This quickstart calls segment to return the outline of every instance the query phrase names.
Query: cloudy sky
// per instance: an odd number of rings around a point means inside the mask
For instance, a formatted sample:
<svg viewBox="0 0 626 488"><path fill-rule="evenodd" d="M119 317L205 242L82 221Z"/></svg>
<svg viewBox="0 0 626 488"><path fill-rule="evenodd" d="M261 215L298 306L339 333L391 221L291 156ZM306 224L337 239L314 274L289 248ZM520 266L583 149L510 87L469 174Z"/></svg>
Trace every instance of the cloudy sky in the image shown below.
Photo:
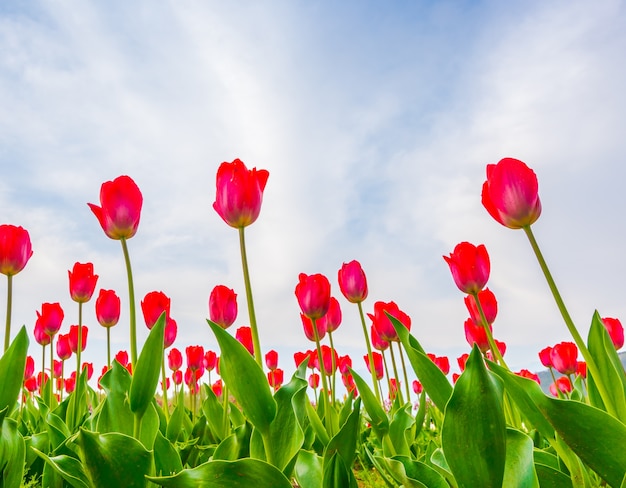
<svg viewBox="0 0 626 488"><path fill-rule="evenodd" d="M604 316L626 318L624 277L626 122L626 5L619 1L494 1L436 2L302 1L234 2L93 1L1 2L0 17L0 222L24 226L30 233L35 255L14 281L13 335L23 323L31 333L42 302L60 302L65 310L64 331L78 320L77 305L69 299L67 270L77 261L94 263L100 287L117 290L123 300L124 318L113 331L114 350L128 349L127 288L121 245L105 236L86 202L97 203L101 183L127 173L140 187L145 200L139 231L129 243L138 299L155 289L172 297L172 315L179 324L178 348L193 344L218 347L206 324L208 294L217 283L234 288L240 296L240 315L234 327L248 324L237 234L214 213L215 174L220 162L241 158L248 166L270 170L260 219L246 230L248 249L262 348L279 350L281 367L293 371L293 352L312 347L303 334L294 289L300 272L327 274L343 306L344 322L334 336L339 353L360 357L365 351L357 309L341 297L335 276L342 263L358 258L368 275L370 294L364 308L371 312L375 301L394 301L413 318L412 332L428 351L454 359L468 349L462 328L468 314L442 257L463 240L487 245L493 267L489 285L499 299L500 313L494 325L495 336L508 344L507 360L512 369L539 368L538 350L569 338L523 232L506 229L491 219L479 201L486 165L509 155L524 161L537 172L544 213L533 228L575 322L585 335L595 308ZM91 336L84 357L99 369L106 360L105 331L96 323L92 300L84 313Z"/></svg>

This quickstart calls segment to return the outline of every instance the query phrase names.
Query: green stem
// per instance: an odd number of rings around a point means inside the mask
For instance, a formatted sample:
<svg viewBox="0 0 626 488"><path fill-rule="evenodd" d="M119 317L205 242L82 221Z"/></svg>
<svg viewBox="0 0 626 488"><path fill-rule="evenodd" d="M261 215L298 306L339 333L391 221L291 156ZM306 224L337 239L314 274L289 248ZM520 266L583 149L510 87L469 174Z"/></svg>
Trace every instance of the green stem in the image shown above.
<svg viewBox="0 0 626 488"><path fill-rule="evenodd" d="M46 383L44 383L45 379L45 351L46 347L44 346L42 346L42 385Z"/></svg>
<svg viewBox="0 0 626 488"><path fill-rule="evenodd" d="M403 371L403 374L405 382L405 388L407 397L407 401L410 402L411 401L410 396L409 382L408 379L404 356L402 350L402 348L398 342L398 346L400 353L401 363Z"/></svg>
<svg viewBox="0 0 626 488"><path fill-rule="evenodd" d="M314 336L318 358L318 363L323 387L323 391L319 394L323 396L325 417L330 420L329 404L328 399L328 387L322 352L321 348L320 341L315 319L311 319ZM332 422L328 421L327 430L331 426Z"/></svg>
<svg viewBox="0 0 626 488"><path fill-rule="evenodd" d="M134 431L133 435L135 439L140 440L141 428L143 413L140 416L137 412L134 416Z"/></svg>
<svg viewBox="0 0 626 488"><path fill-rule="evenodd" d="M385 371L385 375L387 379L388 387L388 391L390 394L391 390L391 378L389 374L389 370L387 361L385 353L384 354L385 350L381 351L381 354L383 358L384 369Z"/></svg>
<svg viewBox="0 0 626 488"><path fill-rule="evenodd" d="M109 370L111 367L111 360L110 333L110 327L107 327L107 365Z"/></svg>
<svg viewBox="0 0 626 488"><path fill-rule="evenodd" d="M399 378L396 362L392 344L394 343L390 341L390 345L389 349L391 353L392 363L393 368L394 372L394 376L396 381L396 394L398 395L401 404L404 404L404 402L400 386L399 384L398 386Z"/></svg>
<svg viewBox="0 0 626 488"><path fill-rule="evenodd" d="M499 363L505 368L510 371L497 346L494 339L488 322L482 306L478 297L478 293L472 293L472 295L480 315L482 325L486 333L490 348L492 352L494 359Z"/></svg>
<svg viewBox="0 0 626 488"><path fill-rule="evenodd" d="M376 375L374 362L370 340L366 325L365 318L361 302L357 303L364 335L366 343L368 353L368 357L370 366L370 370L372 381L373 386L378 402L381 403L381 396Z"/></svg>
<svg viewBox="0 0 626 488"><path fill-rule="evenodd" d="M6 318L5 333L4 352L6 352L9 346L10 340L11 317L12 309L12 275L10 274L6 276L8 281L7 288L7 303Z"/></svg>
<svg viewBox="0 0 626 488"><path fill-rule="evenodd" d="M53 407L53 400L55 383L54 378L54 364L53 335L50 335L50 361L51 375L50 375L52 383L51 384L49 399L49 404L51 410Z"/></svg>
<svg viewBox="0 0 626 488"><path fill-rule="evenodd" d="M224 382L222 385L222 392L223 414L222 423L223 429L222 436L222 440L230 435L230 430L229 409L230 405L229 398L228 387Z"/></svg>
<svg viewBox="0 0 626 488"><path fill-rule="evenodd" d="M125 238L121 238L120 241L122 245L127 273L129 293L130 330L130 339L131 361L134 368L136 366L137 356L136 318L134 288L131 264L127 244Z"/></svg>
<svg viewBox="0 0 626 488"><path fill-rule="evenodd" d="M576 327L562 299L560 294L538 245L530 226L526 226L522 228L526 234L544 275L560 312L570 333L587 364L587 368L595 380L595 384L606 407L609 414L616 418L620 418L611 397L604 384L599 370L591 354Z"/></svg>
<svg viewBox="0 0 626 488"><path fill-rule="evenodd" d="M167 380L165 366L165 348L163 352L161 368L162 383L163 401L163 409L166 421L169 421L169 408L167 392Z"/></svg>
<svg viewBox="0 0 626 488"><path fill-rule="evenodd" d="M77 338L78 336L77 345L77 351L76 355L77 359L76 376L78 378L81 372L81 362L82 340L82 308L83 302L78 303L79 308L78 317L78 327L77 332L78 330Z"/></svg>
<svg viewBox="0 0 626 488"><path fill-rule="evenodd" d="M262 370L263 368L262 355L261 350L253 299L248 267L244 233L244 227L239 227L240 248L245 288L248 308L253 345L255 358Z"/></svg>
<svg viewBox="0 0 626 488"><path fill-rule="evenodd" d="M331 350L332 377L332 384L331 388L332 402L333 407L337 406L336 405L336 397L335 393L336 383L336 369L337 369L334 345L332 337L332 332L329 331L328 333Z"/></svg>

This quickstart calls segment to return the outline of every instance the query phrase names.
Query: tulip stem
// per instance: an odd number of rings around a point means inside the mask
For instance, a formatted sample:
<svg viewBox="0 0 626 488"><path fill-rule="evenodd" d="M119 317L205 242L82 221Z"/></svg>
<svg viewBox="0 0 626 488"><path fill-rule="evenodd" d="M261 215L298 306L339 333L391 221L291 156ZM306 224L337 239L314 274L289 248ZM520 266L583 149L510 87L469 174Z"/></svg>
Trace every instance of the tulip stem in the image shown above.
<svg viewBox="0 0 626 488"><path fill-rule="evenodd" d="M108 369L112 368L111 367L111 356L110 337L110 327L106 327L107 333L107 361Z"/></svg>
<svg viewBox="0 0 626 488"><path fill-rule="evenodd" d="M331 331L328 331L328 335L330 344L331 352L332 386L331 385L332 404L334 408L336 405L336 398L335 394L336 382L336 368L337 370L335 350Z"/></svg>
<svg viewBox="0 0 626 488"><path fill-rule="evenodd" d="M568 329L587 364L588 370L594 378L595 384L606 407L608 413L617 418L620 418L612 399L603 381L598 368L591 354L576 327L563 301L532 231L530 225L522 227L529 241L537 259L560 312Z"/></svg>
<svg viewBox="0 0 626 488"><path fill-rule="evenodd" d="M318 364L322 381L323 391L319 393L323 396L325 417L328 419L327 426L327 430L331 430L330 434L333 435L331 418L330 413L330 408L328 398L328 392L329 394L328 386L322 352L321 349L320 341L316 323L316 319L311 318L312 325L318 358Z"/></svg>
<svg viewBox="0 0 626 488"><path fill-rule="evenodd" d="M77 340L77 349L76 356L77 360L76 375L77 379L79 377L81 370L80 368L81 364L82 339L82 308L83 302L78 303L79 308L78 317Z"/></svg>
<svg viewBox="0 0 626 488"><path fill-rule="evenodd" d="M165 366L165 350L164 348L161 367L162 385L163 398L162 399L163 405L163 409L166 421L169 421L169 408L167 392L167 380Z"/></svg>
<svg viewBox="0 0 626 488"><path fill-rule="evenodd" d="M246 294L250 323L251 332L255 359L261 368L263 370L262 356L255 313L248 267L244 233L244 227L239 227L240 249Z"/></svg>
<svg viewBox="0 0 626 488"><path fill-rule="evenodd" d="M401 390L399 383L399 377L394 353L393 349L392 342L390 342L390 346L389 348L391 355L393 369L396 382L395 389L396 389L396 393L399 397L401 405L402 404L404 404L403 398Z"/></svg>
<svg viewBox="0 0 626 488"><path fill-rule="evenodd" d="M135 366L137 359L137 349L136 326L136 319L135 302L133 278L129 254L126 240L123 236L120 240L122 245L127 273L129 293L130 332L130 339L131 361L132 365Z"/></svg>
<svg viewBox="0 0 626 488"><path fill-rule="evenodd" d="M5 331L4 352L6 352L9 346L10 340L11 317L12 309L12 279L13 275L9 274L7 276L7 301L6 320Z"/></svg>
<svg viewBox="0 0 626 488"><path fill-rule="evenodd" d="M480 315L481 319L481 323L485 331L489 344L489 346L496 361L509 371L509 369L505 361L496 344L492 333L477 292L471 293L474 300Z"/></svg>
<svg viewBox="0 0 626 488"><path fill-rule="evenodd" d="M51 385L49 399L49 406L52 411L53 406L52 404L53 400L55 381L54 383L54 361L53 338L54 338L52 334L50 334L50 362L51 371L50 375L52 383Z"/></svg>
<svg viewBox="0 0 626 488"><path fill-rule="evenodd" d="M408 378L407 371L405 363L404 355L403 354L402 347L398 344L400 355L401 362L405 384L405 389L407 397L407 401L409 402L411 401L410 396L410 392Z"/></svg>
<svg viewBox="0 0 626 488"><path fill-rule="evenodd" d="M362 306L362 302L357 302L359 312L362 326L367 348L371 375L373 387L377 398L378 402L381 403L381 399L380 390L377 379L376 375L375 366L373 358L372 349L366 324Z"/></svg>

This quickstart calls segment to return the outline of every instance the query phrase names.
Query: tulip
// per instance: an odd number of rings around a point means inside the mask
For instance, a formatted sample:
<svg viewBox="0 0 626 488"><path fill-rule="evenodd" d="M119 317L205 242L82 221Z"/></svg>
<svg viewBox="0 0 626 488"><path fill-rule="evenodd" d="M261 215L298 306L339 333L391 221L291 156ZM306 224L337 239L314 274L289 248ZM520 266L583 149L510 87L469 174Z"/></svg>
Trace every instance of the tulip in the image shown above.
<svg viewBox="0 0 626 488"><path fill-rule="evenodd" d="M119 297L114 290L109 290L101 289L95 303L96 316L100 325L106 328L113 327L118 323L121 311L121 302Z"/></svg>
<svg viewBox="0 0 626 488"><path fill-rule="evenodd" d="M383 363L383 358L381 354L377 352L372 352L374 367L375 376L377 380L381 380L384 376ZM364 357L364 358L368 371L371 372L371 368L368 353Z"/></svg>
<svg viewBox="0 0 626 488"><path fill-rule="evenodd" d="M466 363L469 357L469 355L468 353L464 353L459 357L457 359L457 363L462 373L465 369Z"/></svg>
<svg viewBox="0 0 626 488"><path fill-rule="evenodd" d="M125 367L128 365L129 361L129 356L127 351L121 350L115 355L115 360L117 360L120 365Z"/></svg>
<svg viewBox="0 0 626 488"><path fill-rule="evenodd" d="M28 355L26 358L24 374L24 379L26 379L30 377L34 374L34 370L35 366L34 359L32 356Z"/></svg>
<svg viewBox="0 0 626 488"><path fill-rule="evenodd" d="M51 336L44 330L43 325L36 323L33 333L35 338L36 342L45 347L51 343Z"/></svg>
<svg viewBox="0 0 626 488"><path fill-rule="evenodd" d="M221 379L218 379L216 382L211 385L212 390L216 397L221 397L221 396L223 392L223 383Z"/></svg>
<svg viewBox="0 0 626 488"><path fill-rule="evenodd" d="M62 377L63 373L63 362L58 360L53 360L53 375L56 379Z"/></svg>
<svg viewBox="0 0 626 488"><path fill-rule="evenodd" d="M478 297L482 309L488 324L492 324L495 320L497 313L497 301L495 296L488 287L478 292ZM464 299L467 308L471 318L474 323L482 326L482 321L478 307L475 298L471 295L467 295Z"/></svg>
<svg viewBox="0 0 626 488"><path fill-rule="evenodd" d="M541 205L538 193L538 182L535 172L521 161L511 158L506 158L495 164L487 164L487 180L483 183L482 194L482 204L493 218L501 224L512 229L517 229L529 226L537 220L541 213Z"/></svg>
<svg viewBox="0 0 626 488"><path fill-rule="evenodd" d="M135 235L139 224L143 198L141 192L135 182L129 177L125 175L118 177L112 181L108 181L102 184L100 194L100 207L90 203L88 204L108 238L117 240L130 238Z"/></svg>
<svg viewBox="0 0 626 488"><path fill-rule="evenodd" d="M72 353L70 346L69 339L69 334L58 334L56 346L57 356L62 360L66 360L70 358Z"/></svg>
<svg viewBox="0 0 626 488"><path fill-rule="evenodd" d="M530 379L534 381L538 384L542 383L541 382L539 376L535 373L533 373L526 369L523 369L518 372L515 373L516 375Z"/></svg>
<svg viewBox="0 0 626 488"><path fill-rule="evenodd" d="M172 348L168 354L168 364L169 368L173 371L178 371L182 366L183 359L180 350L176 348Z"/></svg>
<svg viewBox="0 0 626 488"><path fill-rule="evenodd" d="M237 328L235 338L251 353L249 354L254 355L254 348L252 338L251 328L246 326L242 326L242 327Z"/></svg>
<svg viewBox="0 0 626 488"><path fill-rule="evenodd" d="M265 355L265 360L267 368L271 371L275 370L277 368L278 362L278 352L274 350L269 350Z"/></svg>
<svg viewBox="0 0 626 488"><path fill-rule="evenodd" d="M171 302L170 298L161 291L153 291L146 294L144 298L141 302L141 307L146 325L151 330L164 311L167 319L170 315L170 310Z"/></svg>
<svg viewBox="0 0 626 488"><path fill-rule="evenodd" d="M90 380L93 374L93 363L88 363L86 362L82 364L82 370L85 370L87 373L87 379Z"/></svg>
<svg viewBox="0 0 626 488"><path fill-rule="evenodd" d="M79 349L79 326L75 325L71 325L69 333L69 345L72 352L77 354ZM88 331L88 327L83 325L80 329L81 341L80 350L83 351L86 347Z"/></svg>
<svg viewBox="0 0 626 488"><path fill-rule="evenodd" d="M332 333L337 329L341 323L342 319L342 314L341 309L339 303L337 299L333 297L330 298L329 307L327 313L316 321L317 327L323 327L327 333Z"/></svg>
<svg viewBox="0 0 626 488"><path fill-rule="evenodd" d="M465 336L467 341L470 346L473 346L473 344L477 344L479 348L483 353L487 351L490 346L488 338L485 329L482 325L477 324L469 317L464 324Z"/></svg>
<svg viewBox="0 0 626 488"><path fill-rule="evenodd" d="M24 386L28 391L32 393L36 391L37 387L37 378L34 376L30 376L24 380Z"/></svg>
<svg viewBox="0 0 626 488"><path fill-rule="evenodd" d="M353 376L350 374L342 374L342 380L348 394L354 397L358 396L358 392Z"/></svg>
<svg viewBox="0 0 626 488"><path fill-rule="evenodd" d="M383 351L389 348L390 345L389 342L381 338L379 333L373 324L370 329L371 336L372 342L372 346L379 351Z"/></svg>
<svg viewBox="0 0 626 488"><path fill-rule="evenodd" d="M308 359L307 367L312 368L312 358L315 353L311 350L309 350L305 352L298 352L294 353L294 361L297 369L299 367L305 359Z"/></svg>
<svg viewBox="0 0 626 488"><path fill-rule="evenodd" d="M43 332L51 336L56 335L60 329L64 318L64 313L61 305L58 303L42 303L41 313L37 310L37 319L36 323L42 328Z"/></svg>
<svg viewBox="0 0 626 488"><path fill-rule="evenodd" d="M0 273L7 275L7 303L5 333L4 351L8 350L10 339L11 314L12 306L12 277L23 269L26 265L33 253L30 238L28 232L21 227L5 224L0 226Z"/></svg>
<svg viewBox="0 0 626 488"><path fill-rule="evenodd" d="M456 285L463 292L469 294L476 294L484 288L488 280L490 272L490 263L488 254L484 245L475 246L467 242L461 242L455 246L454 252L447 256L443 256L449 267Z"/></svg>
<svg viewBox="0 0 626 488"><path fill-rule="evenodd" d="M321 340L325 337L326 331L324 322L320 320L315 320L315 327L312 320L301 313L300 314L304 332L308 340L315 342L316 340L316 333L317 335L317 340Z"/></svg>
<svg viewBox="0 0 626 488"><path fill-rule="evenodd" d="M568 375L576 372L578 351L576 345L572 342L562 342L553 346L551 353L551 359L554 368L562 374Z"/></svg>
<svg viewBox="0 0 626 488"><path fill-rule="evenodd" d="M213 207L220 217L230 226L236 228L243 228L255 222L259 215L264 191L269 175L268 170L247 169L244 163L236 158L232 163L224 162L218 168L216 180L216 197Z"/></svg>
<svg viewBox="0 0 626 488"><path fill-rule="evenodd" d="M72 271L68 271L69 281L69 289L72 300L79 303L84 303L90 300L94 292L98 278L98 275L93 274L94 268L92 263L84 263L84 264L76 262L73 267Z"/></svg>
<svg viewBox="0 0 626 488"><path fill-rule="evenodd" d="M350 369L352 368L352 360L350 356L349 355L345 355L337 358L337 367L339 370L341 374L348 374Z"/></svg>
<svg viewBox="0 0 626 488"><path fill-rule="evenodd" d="M336 365L338 361L338 356L336 352L327 345L322 345L321 348L323 365L323 369L321 372L329 376L333 374L335 370Z"/></svg>
<svg viewBox="0 0 626 488"><path fill-rule="evenodd" d="M587 366L586 362L583 361L579 361L577 365L576 374L577 375L583 378L587 378Z"/></svg>
<svg viewBox="0 0 626 488"><path fill-rule="evenodd" d="M570 393L573 389L570 379L566 376L562 376L557 379L554 383L550 385L550 391L553 396L557 397L559 396L559 392L564 393Z"/></svg>
<svg viewBox="0 0 626 488"><path fill-rule="evenodd" d="M342 293L347 300L352 303L358 303L362 302L367 298L368 292L367 282L365 274L359 262L355 260L348 263L344 263L338 273L338 279L340 288Z"/></svg>
<svg viewBox="0 0 626 488"><path fill-rule="evenodd" d="M186 352L187 364L188 369L195 371L203 368L204 350L203 346L187 346L185 352Z"/></svg>
<svg viewBox="0 0 626 488"><path fill-rule="evenodd" d="M215 351L207 350L205 353L203 361L204 368L209 372L213 371L216 368L218 359Z"/></svg>
<svg viewBox="0 0 626 488"><path fill-rule="evenodd" d="M418 395L422 393L423 389L422 383L417 380L413 380L412 384L413 390Z"/></svg>
<svg viewBox="0 0 626 488"><path fill-rule="evenodd" d="M309 375L308 382L310 387L316 390L319 386L320 379L320 375L317 373L312 373Z"/></svg>
<svg viewBox="0 0 626 488"><path fill-rule="evenodd" d="M448 374L450 370L450 366L448 357L444 356L440 357L430 353L427 355L435 365L437 365L442 372L446 375Z"/></svg>
<svg viewBox="0 0 626 488"><path fill-rule="evenodd" d="M548 346L540 351L538 354L541 362L544 367L549 368L553 368L552 360L551 355L552 351L552 347Z"/></svg>
<svg viewBox="0 0 626 488"><path fill-rule="evenodd" d="M209 298L209 317L211 321L217 324L224 329L226 329L234 323L237 317L238 310L236 297L237 296L234 290L222 285L218 285L213 288Z"/></svg>
<svg viewBox="0 0 626 488"><path fill-rule="evenodd" d="M183 379L183 374L182 370L178 369L178 370L173 371L172 376L172 381L173 381L175 385L179 385L182 383Z"/></svg>
<svg viewBox="0 0 626 488"><path fill-rule="evenodd" d="M175 341L177 336L177 322L170 317L166 320L166 324L164 330L164 349L171 347Z"/></svg>
<svg viewBox="0 0 626 488"><path fill-rule="evenodd" d="M393 341L399 341L396 331L391 321L387 315L388 314L395 318L410 331L411 325L411 319L407 314L400 310L396 303L392 301L387 303L380 301L374 303L374 314L368 314L373 323L373 326L382 340L390 342Z"/></svg>
<svg viewBox="0 0 626 488"><path fill-rule="evenodd" d="M284 376L284 371L280 368L273 369L275 370L268 371L267 376L269 385L276 391L283 384Z"/></svg>
<svg viewBox="0 0 626 488"><path fill-rule="evenodd" d="M616 350L618 350L622 348L624 344L624 329L619 319L615 318L604 317L601 320L607 331L614 345Z"/></svg>
<svg viewBox="0 0 626 488"><path fill-rule="evenodd" d="M389 394L389 399L393 401L396 397L399 391L399 384L396 378L391 378L389 381L389 387L390 385Z"/></svg>
<svg viewBox="0 0 626 488"><path fill-rule="evenodd" d="M71 394L74 391L76 383L76 375L73 371L70 377L65 379L65 389L67 394Z"/></svg>
<svg viewBox="0 0 626 488"><path fill-rule="evenodd" d="M299 278L299 282L295 288L295 292L298 302L303 314L312 320L316 320L324 316L328 311L330 304L330 284L327 278L321 274L308 275L300 273Z"/></svg>

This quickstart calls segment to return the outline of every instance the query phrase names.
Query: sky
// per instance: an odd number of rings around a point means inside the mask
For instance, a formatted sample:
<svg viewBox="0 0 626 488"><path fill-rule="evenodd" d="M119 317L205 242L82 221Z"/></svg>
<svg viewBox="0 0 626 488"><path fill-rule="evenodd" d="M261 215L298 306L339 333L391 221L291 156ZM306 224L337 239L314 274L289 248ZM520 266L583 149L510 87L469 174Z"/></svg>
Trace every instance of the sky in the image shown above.
<svg viewBox="0 0 626 488"><path fill-rule="evenodd" d="M60 1L1 2L0 13L0 222L24 226L30 233L34 253L26 268L14 278L12 336L25 324L31 335L42 302L60 302L66 312L62 333L78 322L78 307L69 297L67 272L75 262L93 262L100 288L116 290L122 299L122 320L112 331L113 351L128 350L128 292L121 245L106 237L86 203L98 203L101 184L125 173L134 179L145 197L140 226L129 245L138 302L148 291L164 291L172 300L171 313L179 328L176 346L199 345L216 350L218 345L206 323L208 297L213 286L223 284L238 292L240 314L232 330L248 323L237 233L212 210L218 164L240 158L248 166L270 171L260 217L245 233L262 350L279 350L279 366L292 373L294 352L313 348L303 333L294 291L300 273L325 273L342 305L343 323L333 336L339 355L351 354L357 371L367 374L359 358L366 352L357 308L341 297L336 275L343 262L359 259L367 275L370 292L363 309L372 313L375 301L395 301L412 319L411 331L428 352L449 356L455 370L455 358L469 350L462 328L468 313L443 259L461 240L486 245L491 259L490 287L500 303L493 334L508 345L505 357L512 370L540 368L537 351L570 338L523 232L508 229L493 221L479 202L486 166L508 156L523 160L537 173L543 212L533 229L567 305L584 337L596 308L602 316L626 318L624 274L626 122L626 4L619 1L372 1L135 1ZM84 358L99 370L106 361L106 332L95 320L94 299L85 306L84 323L91 328ZM140 346L148 334L138 316ZM39 346L32 341L29 353L39 358ZM0 299L0 316L4 317L7 303ZM7 286L0 280L0 298Z"/></svg>

